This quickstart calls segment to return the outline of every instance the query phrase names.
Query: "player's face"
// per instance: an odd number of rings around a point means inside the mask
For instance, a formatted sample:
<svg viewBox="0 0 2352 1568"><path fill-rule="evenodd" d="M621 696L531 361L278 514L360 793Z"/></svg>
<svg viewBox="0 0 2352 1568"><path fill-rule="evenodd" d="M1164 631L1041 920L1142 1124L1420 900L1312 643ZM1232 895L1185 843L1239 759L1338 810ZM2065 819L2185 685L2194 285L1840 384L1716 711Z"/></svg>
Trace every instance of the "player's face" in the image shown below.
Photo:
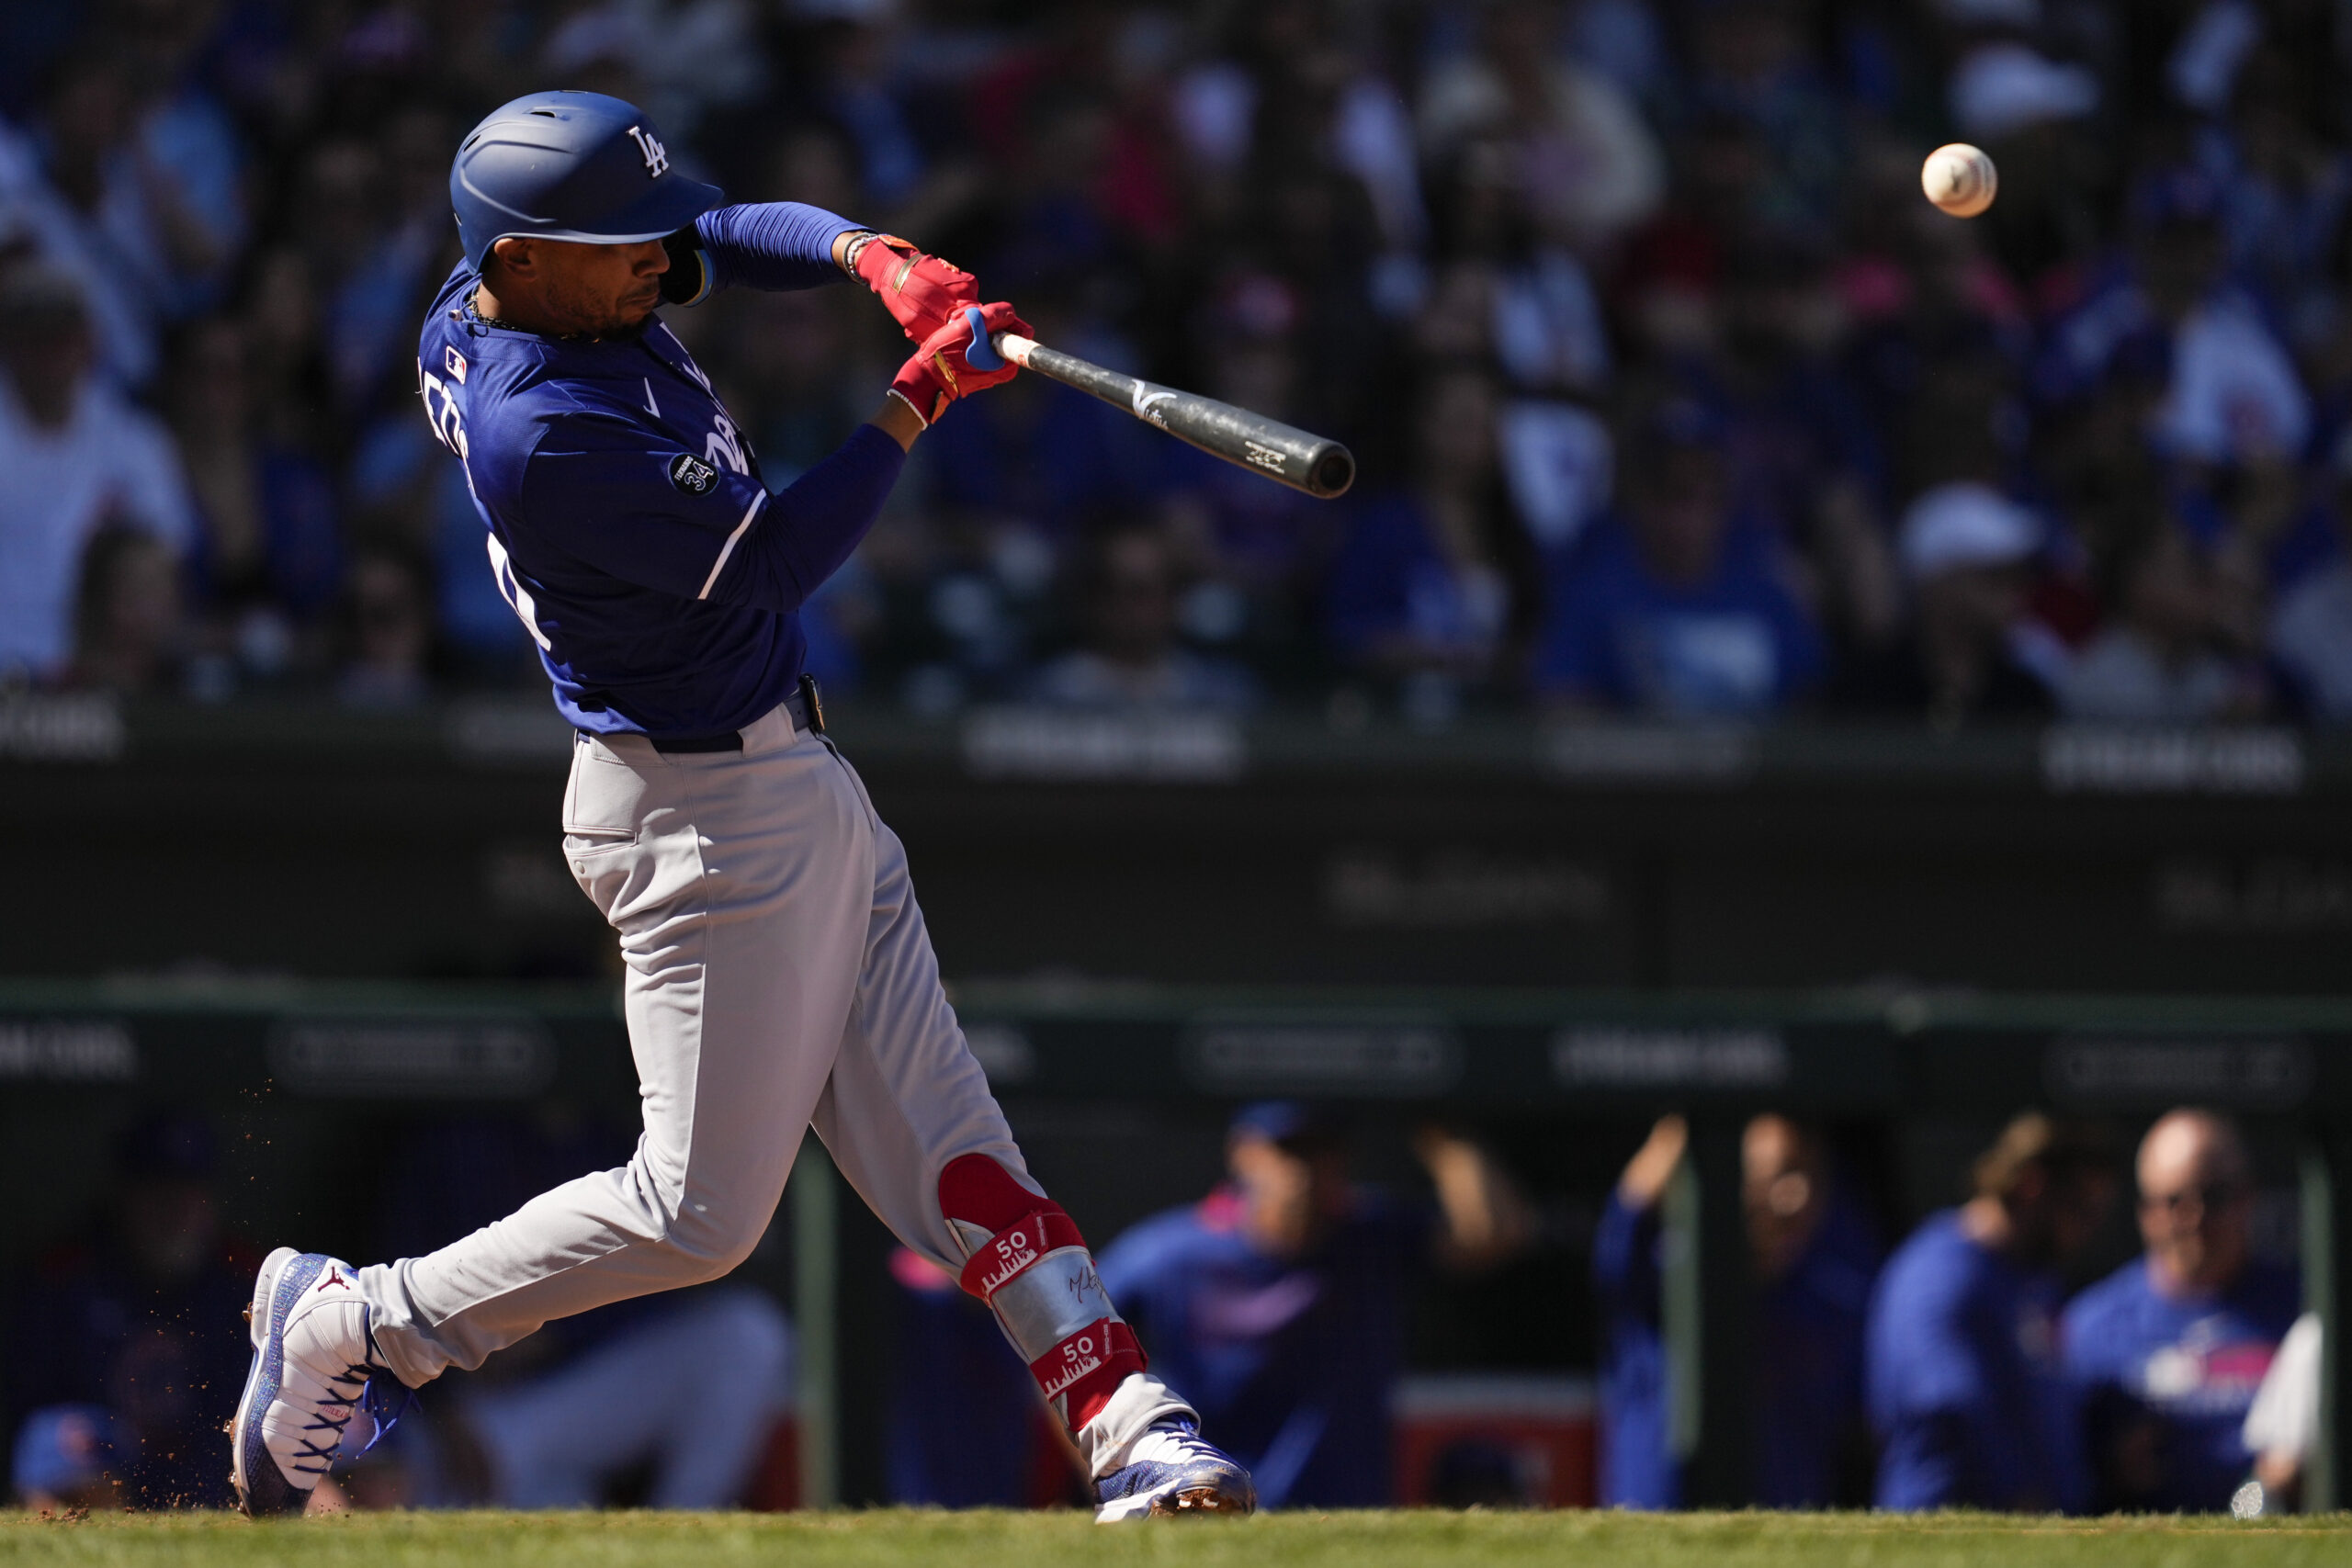
<svg viewBox="0 0 2352 1568"><path fill-rule="evenodd" d="M547 314L564 323L561 331L602 335L628 332L643 323L660 303L661 276L668 268L668 258L660 241L628 243L551 243L539 246L545 274L542 297Z"/></svg>

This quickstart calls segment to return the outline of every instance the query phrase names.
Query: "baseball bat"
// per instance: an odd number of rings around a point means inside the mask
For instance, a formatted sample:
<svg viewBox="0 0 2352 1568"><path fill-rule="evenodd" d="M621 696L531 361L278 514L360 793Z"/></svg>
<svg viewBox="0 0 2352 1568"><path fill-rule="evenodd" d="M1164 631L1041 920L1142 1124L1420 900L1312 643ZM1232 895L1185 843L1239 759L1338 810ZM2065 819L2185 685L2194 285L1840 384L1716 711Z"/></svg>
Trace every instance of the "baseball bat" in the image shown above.
<svg viewBox="0 0 2352 1568"><path fill-rule="evenodd" d="M989 342L1005 359L1088 393L1163 430L1213 456L1322 500L1337 499L1350 488L1355 476L1355 460L1346 446L1214 399L1163 387L1114 371L1010 332L992 334Z"/></svg>

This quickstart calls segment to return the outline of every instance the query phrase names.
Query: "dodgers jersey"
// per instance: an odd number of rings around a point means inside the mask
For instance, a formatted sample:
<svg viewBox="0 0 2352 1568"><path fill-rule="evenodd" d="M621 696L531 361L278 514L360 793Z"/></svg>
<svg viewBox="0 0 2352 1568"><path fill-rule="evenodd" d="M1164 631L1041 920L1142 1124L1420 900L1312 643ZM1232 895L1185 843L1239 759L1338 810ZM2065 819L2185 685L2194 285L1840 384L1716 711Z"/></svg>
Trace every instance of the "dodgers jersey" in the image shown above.
<svg viewBox="0 0 2352 1568"><path fill-rule="evenodd" d="M776 706L797 685L807 647L797 612L862 540L905 460L896 439L867 424L783 492L769 493L751 446L680 340L655 316L638 333L594 340L550 338L490 324L470 305L478 274L460 263L438 291L420 337L419 391L436 436L463 462L499 590L532 635L563 716L582 731L702 737L739 728ZM839 279L829 249L849 221L796 203L719 209L696 222L717 280L788 288Z"/></svg>

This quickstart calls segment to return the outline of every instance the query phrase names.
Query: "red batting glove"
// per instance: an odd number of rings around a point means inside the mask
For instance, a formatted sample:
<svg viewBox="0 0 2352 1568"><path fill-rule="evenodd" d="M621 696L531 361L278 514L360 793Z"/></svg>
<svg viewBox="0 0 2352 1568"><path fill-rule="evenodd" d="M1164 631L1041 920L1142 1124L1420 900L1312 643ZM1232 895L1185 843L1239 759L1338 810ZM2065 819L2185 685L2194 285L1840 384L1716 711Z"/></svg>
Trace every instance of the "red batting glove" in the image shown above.
<svg viewBox="0 0 2352 1568"><path fill-rule="evenodd" d="M989 340L992 333L1009 330L1025 337L1033 331L1007 301L964 308L955 318L932 333L900 370L888 389L907 402L928 428L954 401L975 391L999 385L1015 377L1019 367L998 354Z"/></svg>
<svg viewBox="0 0 2352 1568"><path fill-rule="evenodd" d="M923 253L908 241L893 235L880 234L863 244L854 260L854 270L881 300L913 343L924 344L963 309L981 304L976 277L940 258Z"/></svg>

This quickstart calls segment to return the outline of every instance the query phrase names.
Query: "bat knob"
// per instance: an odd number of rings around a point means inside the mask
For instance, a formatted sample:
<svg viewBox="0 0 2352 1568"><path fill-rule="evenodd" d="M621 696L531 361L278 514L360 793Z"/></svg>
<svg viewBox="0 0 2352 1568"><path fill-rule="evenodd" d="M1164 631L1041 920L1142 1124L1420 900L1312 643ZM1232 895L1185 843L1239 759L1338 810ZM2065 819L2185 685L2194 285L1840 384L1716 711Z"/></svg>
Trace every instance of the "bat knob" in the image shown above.
<svg viewBox="0 0 2352 1568"><path fill-rule="evenodd" d="M1351 488L1356 474L1356 462L1348 447L1333 442L1311 459L1307 473L1307 487L1312 493L1322 499L1333 499L1341 495Z"/></svg>

